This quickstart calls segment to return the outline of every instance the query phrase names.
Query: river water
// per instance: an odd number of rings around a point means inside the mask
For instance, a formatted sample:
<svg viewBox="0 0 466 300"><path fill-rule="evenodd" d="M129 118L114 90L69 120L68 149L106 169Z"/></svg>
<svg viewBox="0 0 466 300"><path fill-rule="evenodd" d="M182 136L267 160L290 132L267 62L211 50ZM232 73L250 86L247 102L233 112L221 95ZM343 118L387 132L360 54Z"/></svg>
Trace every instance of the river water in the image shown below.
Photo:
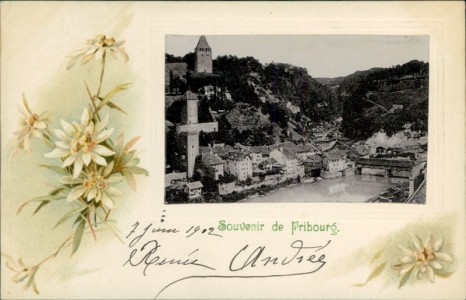
<svg viewBox="0 0 466 300"><path fill-rule="evenodd" d="M382 177L367 175L353 175L330 179L323 179L312 183L298 184L273 191L266 195L247 198L239 201L245 203L259 203L282 202L352 202L350 203L364 202L369 199L378 195L387 189L393 184L400 181L399 179Z"/></svg>

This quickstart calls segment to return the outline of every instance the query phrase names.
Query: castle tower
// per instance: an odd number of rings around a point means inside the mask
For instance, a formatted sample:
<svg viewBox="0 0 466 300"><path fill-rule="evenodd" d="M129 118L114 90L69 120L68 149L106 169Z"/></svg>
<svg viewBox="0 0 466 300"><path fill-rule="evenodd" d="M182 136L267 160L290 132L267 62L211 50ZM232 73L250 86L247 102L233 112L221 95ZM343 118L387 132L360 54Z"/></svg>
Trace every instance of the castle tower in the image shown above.
<svg viewBox="0 0 466 300"><path fill-rule="evenodd" d="M188 90L183 96L183 100L186 101L186 105L182 115L182 123L185 124L197 124L198 122L198 104L199 100L195 94Z"/></svg>
<svg viewBox="0 0 466 300"><path fill-rule="evenodd" d="M195 49L195 72L206 73L212 73L212 51L208 43L205 36L201 36Z"/></svg>

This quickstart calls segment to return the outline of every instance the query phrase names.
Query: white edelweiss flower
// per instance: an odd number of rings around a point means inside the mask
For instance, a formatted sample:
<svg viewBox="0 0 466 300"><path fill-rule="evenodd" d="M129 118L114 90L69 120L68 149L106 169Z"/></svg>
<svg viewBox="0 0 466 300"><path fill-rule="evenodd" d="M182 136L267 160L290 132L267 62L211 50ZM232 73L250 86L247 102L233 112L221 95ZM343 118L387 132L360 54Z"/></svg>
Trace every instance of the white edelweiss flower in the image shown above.
<svg viewBox="0 0 466 300"><path fill-rule="evenodd" d="M410 247L399 246L405 256L400 261L401 263L399 276L402 277L412 271L417 279L420 279L420 274L425 274L429 281L434 282L435 280L435 273L443 269L442 261L451 262L453 261L450 255L439 251L443 244L443 239L441 238L432 245L431 241L431 237L429 237L423 241L417 236L413 234L413 239L409 242Z"/></svg>
<svg viewBox="0 0 466 300"><path fill-rule="evenodd" d="M88 173L83 173L84 177L77 178L67 177L63 178L63 182L66 184L80 184L71 190L67 197L67 201L72 201L81 197L83 197L88 203L93 201L97 204L102 203L102 205L109 209L113 209L113 202L112 197L121 196L123 193L112 185L124 180L123 176L114 174L108 176L113 168L113 161L104 168L102 167L97 171L92 171Z"/></svg>
<svg viewBox="0 0 466 300"><path fill-rule="evenodd" d="M112 37L108 37L104 35L100 34L93 39L89 39L85 48L76 51L71 58L67 66L67 69L73 67L76 62L80 59L82 64L84 64L90 61L97 55L101 53L109 53L112 57L117 58L117 55L122 56L126 63L129 59L128 55L123 46L126 41L117 41Z"/></svg>
<svg viewBox="0 0 466 300"><path fill-rule="evenodd" d="M90 120L90 115L89 111L86 107L82 113L80 125L73 121L72 125L61 119L61 123L63 130L55 129L53 134L61 140L55 143L57 147L51 152L45 154L46 157L53 158L66 158L63 163L63 168L73 165L73 178L76 178L80 175L84 165L88 166L91 161L102 166L106 166L107 162L104 158L115 154L115 152L100 144L110 137L115 128L108 129L104 129L108 121L109 116L107 115L99 122L95 124Z"/></svg>
<svg viewBox="0 0 466 300"><path fill-rule="evenodd" d="M32 112L26 99L23 94L23 104L26 111L20 110L20 111L23 116L24 117L19 120L20 130L14 133L18 135L17 140L17 148L27 150L28 152L32 152L29 142L32 137L35 137L40 139L44 139L44 134L47 128L48 117L47 113L39 114Z"/></svg>

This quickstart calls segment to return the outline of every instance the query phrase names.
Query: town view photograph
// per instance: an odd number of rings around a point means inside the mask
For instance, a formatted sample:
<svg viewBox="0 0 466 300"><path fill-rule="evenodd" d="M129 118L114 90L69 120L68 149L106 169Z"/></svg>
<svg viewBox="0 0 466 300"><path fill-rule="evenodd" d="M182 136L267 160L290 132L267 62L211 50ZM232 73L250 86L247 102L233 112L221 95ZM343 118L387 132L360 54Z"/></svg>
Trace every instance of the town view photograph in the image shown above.
<svg viewBox="0 0 466 300"><path fill-rule="evenodd" d="M201 203L227 203L326 202L426 204L429 73L429 36L374 35L167 35L165 39L165 204Z"/></svg>

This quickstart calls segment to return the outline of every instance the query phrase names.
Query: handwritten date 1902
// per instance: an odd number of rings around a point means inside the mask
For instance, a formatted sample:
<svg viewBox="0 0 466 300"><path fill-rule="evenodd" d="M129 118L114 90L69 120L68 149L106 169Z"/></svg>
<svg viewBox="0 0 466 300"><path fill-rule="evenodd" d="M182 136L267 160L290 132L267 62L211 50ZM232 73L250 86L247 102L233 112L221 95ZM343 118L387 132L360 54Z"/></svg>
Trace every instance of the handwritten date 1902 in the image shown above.
<svg viewBox="0 0 466 300"><path fill-rule="evenodd" d="M224 236L215 233L215 229L213 227L207 228L202 229L200 226L191 226L186 232L187 236L186 237L188 238L192 236L197 233L213 236L222 237Z"/></svg>

